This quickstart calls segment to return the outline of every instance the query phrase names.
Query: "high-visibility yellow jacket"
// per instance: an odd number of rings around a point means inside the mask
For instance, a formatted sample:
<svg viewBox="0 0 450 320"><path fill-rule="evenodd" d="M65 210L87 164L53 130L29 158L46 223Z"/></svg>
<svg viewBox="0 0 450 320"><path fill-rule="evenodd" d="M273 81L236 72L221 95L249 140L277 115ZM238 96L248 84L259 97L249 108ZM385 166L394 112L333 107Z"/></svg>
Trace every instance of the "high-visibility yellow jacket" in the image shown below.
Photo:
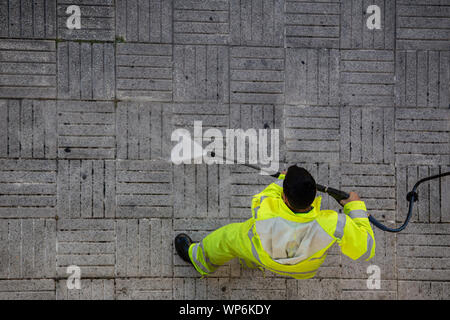
<svg viewBox="0 0 450 320"><path fill-rule="evenodd" d="M340 245L342 253L354 260L370 260L375 254L375 241L374 234L369 222L366 207L363 201L354 201L347 203L344 207L344 213L340 214L332 210L320 210L321 197L316 197L312 205L312 210L306 213L293 213L282 199L282 183L285 175L280 175L278 182L271 184L260 193L254 196L252 200L253 224L248 233L251 244L251 249L254 259L261 265L274 272L300 279L310 278L314 276L326 257L328 249L336 242Z"/></svg>
<svg viewBox="0 0 450 320"><path fill-rule="evenodd" d="M196 270L203 276L209 275L226 262L236 257L250 268L265 268L279 274L301 279L313 277L325 259L327 250L337 241L343 253L353 259L367 260L373 257L375 253L375 243L373 231L369 223L365 204L361 201L353 201L345 205L343 215L331 210L320 210L321 197L317 197L312 205L312 210L306 213L293 213L282 200L282 180L276 183L272 183L260 193L254 196L252 200L252 217L245 222L228 224L210 233L198 243L193 243L189 248L189 257ZM279 179L285 179L282 174Z"/></svg>

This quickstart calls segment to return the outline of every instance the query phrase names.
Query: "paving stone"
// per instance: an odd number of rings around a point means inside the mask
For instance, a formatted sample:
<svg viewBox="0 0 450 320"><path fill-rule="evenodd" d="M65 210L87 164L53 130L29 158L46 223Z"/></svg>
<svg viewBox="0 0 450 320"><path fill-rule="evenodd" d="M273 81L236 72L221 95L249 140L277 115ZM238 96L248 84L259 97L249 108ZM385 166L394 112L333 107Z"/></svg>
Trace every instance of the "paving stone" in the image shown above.
<svg viewBox="0 0 450 320"><path fill-rule="evenodd" d="M103 41L111 41L115 40L115 19L114 0L97 0L92 3L87 2L83 0L57 0L57 16L58 38L74 40ZM81 15L81 29L69 29L67 26L67 20L73 15L66 13L67 8L72 5L76 5L79 6Z"/></svg>
<svg viewBox="0 0 450 320"><path fill-rule="evenodd" d="M54 218L56 215L56 162L52 160L12 160L0 159L0 190L1 194L0 201L0 218Z"/></svg>
<svg viewBox="0 0 450 320"><path fill-rule="evenodd" d="M235 300L239 299L252 300L265 300L269 299L278 300L286 300L286 279L268 279L260 278L258 279L231 279L227 289L231 291L230 294L230 299Z"/></svg>
<svg viewBox="0 0 450 320"><path fill-rule="evenodd" d="M342 93L342 98L341 102L348 105L367 106L392 106L394 102L394 52L390 50L341 50L340 81L340 89Z"/></svg>
<svg viewBox="0 0 450 320"><path fill-rule="evenodd" d="M228 288L229 283L229 279L225 278L206 278L202 280L194 278L173 278L173 299L178 300L192 300L196 299L209 300L223 300L230 299L230 291Z"/></svg>
<svg viewBox="0 0 450 320"><path fill-rule="evenodd" d="M172 10L173 2L162 0L117 0L115 4L116 8L116 37L124 39L125 41L136 42L169 43L172 41Z"/></svg>
<svg viewBox="0 0 450 320"><path fill-rule="evenodd" d="M173 50L174 58L174 100L187 102L192 101L206 101L229 102L229 83L228 79L229 71L229 52L228 48L224 46L186 45L175 45Z"/></svg>
<svg viewBox="0 0 450 320"><path fill-rule="evenodd" d="M68 289L67 284L67 280L59 280L57 284L56 291L56 299L59 300L113 300L115 297L115 285L113 279L81 279L80 281L81 289Z"/></svg>
<svg viewBox="0 0 450 320"><path fill-rule="evenodd" d="M173 293L173 280L170 278L141 278L137 279L116 279L116 298L119 300L167 300L172 299Z"/></svg>
<svg viewBox="0 0 450 320"><path fill-rule="evenodd" d="M178 165L174 166L174 190L176 195L174 206L174 215L176 218L183 217L201 217L206 218L210 217L225 218L229 216L229 188L230 174L228 168L221 165L205 165Z"/></svg>
<svg viewBox="0 0 450 320"><path fill-rule="evenodd" d="M337 163L339 159L339 108L333 106L321 107L317 107L302 105L296 106L285 106L284 111L285 126L284 133L286 148L286 162L318 162Z"/></svg>
<svg viewBox="0 0 450 320"><path fill-rule="evenodd" d="M115 183L115 165L114 161L92 160L60 160L58 163L58 216L66 218L110 218L115 216L115 192L116 188Z"/></svg>
<svg viewBox="0 0 450 320"><path fill-rule="evenodd" d="M427 49L448 50L448 35L450 27L450 9L448 2L439 0L398 0L396 8L397 16L396 29L397 49Z"/></svg>
<svg viewBox="0 0 450 320"><path fill-rule="evenodd" d="M54 39L56 36L56 0L37 0L33 1L23 0L7 0L0 2L0 37L17 38L49 38Z"/></svg>
<svg viewBox="0 0 450 320"><path fill-rule="evenodd" d="M0 279L19 279L42 278L51 278L55 276L55 258L56 250L55 246L56 240L56 224L54 219L0 219Z"/></svg>
<svg viewBox="0 0 450 320"><path fill-rule="evenodd" d="M187 299L192 300L196 299L209 300L229 300L244 299L267 300L269 296L275 296L285 300L286 293L285 278L273 278L268 270L264 279L261 271L257 270L258 274L250 278L243 278L243 274L235 278L229 278L223 277L219 278L209 277L202 280L188 277L182 278L174 278L174 299ZM251 296L247 298L244 297L245 291L245 287L252 287L249 291ZM273 287L267 286L270 282L274 283Z"/></svg>
<svg viewBox="0 0 450 320"><path fill-rule="evenodd" d="M379 108L341 107L340 112L340 158L341 162L363 163L390 163L394 162L394 142L395 138L394 131L395 113L394 108Z"/></svg>
<svg viewBox="0 0 450 320"><path fill-rule="evenodd" d="M116 236L117 240L116 277L168 277L172 276L172 245L174 237L172 230L172 219L127 219L125 220L117 220Z"/></svg>
<svg viewBox="0 0 450 320"><path fill-rule="evenodd" d="M394 49L395 41L396 1L390 0L378 0L374 1L364 0L352 0L348 1L341 1L341 13L340 48L389 49ZM371 5L377 5L380 9L380 29L376 29L370 30L367 26L367 20L374 13L367 13L367 8Z"/></svg>
<svg viewBox="0 0 450 320"><path fill-rule="evenodd" d="M177 44L225 44L229 43L230 37L230 6L229 1L223 0L173 0L173 42Z"/></svg>
<svg viewBox="0 0 450 320"><path fill-rule="evenodd" d="M1 41L0 46L0 97L13 98L56 98L56 61L55 42L43 40L12 40L6 39Z"/></svg>
<svg viewBox="0 0 450 320"><path fill-rule="evenodd" d="M166 147L162 140L165 135L163 131L163 111L166 105L159 103L137 102L120 102L117 106L116 126L117 130L117 158L122 159L155 159L162 156L163 151Z"/></svg>
<svg viewBox="0 0 450 320"><path fill-rule="evenodd" d="M285 34L287 47L312 48L339 48L340 24L340 0L334 0L326 2L318 2L299 0L285 0Z"/></svg>
<svg viewBox="0 0 450 320"><path fill-rule="evenodd" d="M450 295L450 284L447 282L441 282L419 281L398 281L398 299L403 300L447 300Z"/></svg>
<svg viewBox="0 0 450 320"><path fill-rule="evenodd" d="M276 105L258 104L230 104L230 128L241 129L245 130L253 128L254 129L276 129L283 130L281 121L283 111L281 106Z"/></svg>
<svg viewBox="0 0 450 320"><path fill-rule="evenodd" d="M395 163L401 165L417 164L432 165L446 164L450 163L450 128L449 126L450 114L449 110L443 109L434 109L424 108L418 109L400 108L396 108L395 115Z"/></svg>
<svg viewBox="0 0 450 320"><path fill-rule="evenodd" d="M284 39L283 20L284 0L258 0L254 1L238 0L232 0L230 3L230 20L231 44L236 45L261 46L283 46ZM225 13L217 14L218 21L225 22L227 17Z"/></svg>
<svg viewBox="0 0 450 320"><path fill-rule="evenodd" d="M340 168L341 172L341 189L351 191L355 190L363 198L367 208L377 219L393 220L395 209L395 167L391 164L342 164Z"/></svg>
<svg viewBox="0 0 450 320"><path fill-rule="evenodd" d="M67 99L83 99L112 100L115 96L115 51L113 43L62 42L58 42L58 98Z"/></svg>
<svg viewBox="0 0 450 320"><path fill-rule="evenodd" d="M279 48L257 47L258 48L244 47L232 47L230 55L230 98L232 103L279 104L284 103L284 68L285 62L283 49Z"/></svg>
<svg viewBox="0 0 450 320"><path fill-rule="evenodd" d="M286 284L287 300L332 300L341 299L342 290L341 279L308 279L299 281L292 279L286 280Z"/></svg>
<svg viewBox="0 0 450 320"><path fill-rule="evenodd" d="M443 283L449 280L450 276L450 257L449 244L450 238L448 224L424 223L411 223L403 232L398 234L397 247L397 257L398 279L403 280L440 281Z"/></svg>
<svg viewBox="0 0 450 320"><path fill-rule="evenodd" d="M57 105L58 115L58 157L68 159L110 159L115 157L115 107L113 102L83 101L67 101L59 100Z"/></svg>
<svg viewBox="0 0 450 320"><path fill-rule="evenodd" d="M392 281L380 280L380 289L367 289L367 280L352 279L350 280L341 280L342 291L341 294L341 299L350 300L393 300L397 298L397 281Z"/></svg>
<svg viewBox="0 0 450 320"><path fill-rule="evenodd" d="M301 49L286 49L286 70L290 70L285 74L286 88L286 104L292 104L333 105L338 104L340 100L339 85L339 60L340 56L338 49Z"/></svg>
<svg viewBox="0 0 450 320"><path fill-rule="evenodd" d="M117 98L124 100L165 101L172 101L172 72L173 68L172 49L171 45L144 44L132 43L117 43L116 48L117 52L116 59L117 80L116 81L116 94Z"/></svg>
<svg viewBox="0 0 450 320"><path fill-rule="evenodd" d="M57 276L68 279L67 267L74 265L80 267L81 272L80 279L89 278L113 277L115 273L115 244L116 240L115 221L111 219L59 219L57 225L57 243L56 266Z"/></svg>
<svg viewBox="0 0 450 320"><path fill-rule="evenodd" d="M55 300L55 281L52 279L32 279L30 280L17 279L13 280L0 280L0 298L3 300Z"/></svg>
<svg viewBox="0 0 450 320"><path fill-rule="evenodd" d="M405 107L431 107L448 108L450 90L449 86L450 78L450 53L447 51L427 51L420 50L416 51L397 51L396 56L396 76L397 80L395 86L396 106Z"/></svg>
<svg viewBox="0 0 450 320"><path fill-rule="evenodd" d="M28 100L0 100L0 156L7 158L56 158L56 104L54 101L36 100Z"/></svg>
<svg viewBox="0 0 450 320"><path fill-rule="evenodd" d="M173 187L173 174L171 170L171 164L160 160L156 161L125 161L116 161L116 217L121 218L171 218L173 214L173 205L174 201L172 193Z"/></svg>

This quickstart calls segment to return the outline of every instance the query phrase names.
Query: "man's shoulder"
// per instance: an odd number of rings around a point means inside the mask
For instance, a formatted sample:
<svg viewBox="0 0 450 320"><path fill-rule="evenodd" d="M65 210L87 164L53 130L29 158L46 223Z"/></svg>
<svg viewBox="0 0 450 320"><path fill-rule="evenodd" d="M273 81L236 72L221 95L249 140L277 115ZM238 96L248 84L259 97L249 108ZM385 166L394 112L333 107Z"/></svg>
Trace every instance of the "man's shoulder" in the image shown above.
<svg viewBox="0 0 450 320"><path fill-rule="evenodd" d="M316 220L319 224L327 233L332 234L334 233L334 230L336 226L338 216L339 212L332 210L320 210L316 218Z"/></svg>
<svg viewBox="0 0 450 320"><path fill-rule="evenodd" d="M337 214L338 216L338 212L334 210L328 209L324 209L326 210L320 210L317 216L319 218L323 218L325 219L334 218Z"/></svg>

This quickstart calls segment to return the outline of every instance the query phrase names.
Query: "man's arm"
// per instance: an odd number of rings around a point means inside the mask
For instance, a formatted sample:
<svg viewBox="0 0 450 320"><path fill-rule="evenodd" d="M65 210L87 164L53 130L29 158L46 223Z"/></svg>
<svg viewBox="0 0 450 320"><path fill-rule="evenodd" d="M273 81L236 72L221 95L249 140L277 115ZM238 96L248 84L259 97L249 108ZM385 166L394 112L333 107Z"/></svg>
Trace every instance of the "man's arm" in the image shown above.
<svg viewBox="0 0 450 320"><path fill-rule="evenodd" d="M344 216L337 220L344 225L342 237L338 240L342 253L354 260L360 259L365 260L370 260L375 254L375 237L369 221L366 207L364 203L355 192L351 192L349 198L341 201L340 203L344 206Z"/></svg>

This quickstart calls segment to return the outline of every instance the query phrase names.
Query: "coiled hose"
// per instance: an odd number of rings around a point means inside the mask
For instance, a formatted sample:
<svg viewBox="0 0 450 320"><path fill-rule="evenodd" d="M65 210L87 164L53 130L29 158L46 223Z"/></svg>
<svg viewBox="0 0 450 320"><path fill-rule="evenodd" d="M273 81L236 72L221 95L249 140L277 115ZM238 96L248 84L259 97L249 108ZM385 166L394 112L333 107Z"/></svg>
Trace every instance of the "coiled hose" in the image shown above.
<svg viewBox="0 0 450 320"><path fill-rule="evenodd" d="M415 201L418 201L418 195L416 191L419 185L427 181L439 178L450 175L450 172L445 172L440 174L427 177L420 180L416 183L411 191L407 195L407 201L409 201L409 206L408 213L404 222L400 227L396 228L390 228L384 225L373 217L374 216L369 216L369 221L373 224L378 228L384 231L391 232L399 232L405 229L405 228L409 222L412 215L413 207Z"/></svg>

